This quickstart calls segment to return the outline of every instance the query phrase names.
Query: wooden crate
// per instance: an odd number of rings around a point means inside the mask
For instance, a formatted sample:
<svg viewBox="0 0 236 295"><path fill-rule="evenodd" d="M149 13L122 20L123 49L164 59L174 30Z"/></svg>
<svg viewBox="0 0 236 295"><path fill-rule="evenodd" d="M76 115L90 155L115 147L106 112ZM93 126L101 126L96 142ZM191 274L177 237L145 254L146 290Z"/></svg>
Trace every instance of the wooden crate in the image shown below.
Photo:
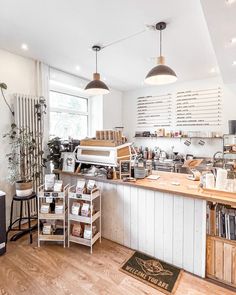
<svg viewBox="0 0 236 295"><path fill-rule="evenodd" d="M207 236L207 246L206 253L207 257L206 266L206 276L208 277L227 284L231 286L236 287L236 241L228 240L218 237L211 236Z"/></svg>
<svg viewBox="0 0 236 295"><path fill-rule="evenodd" d="M117 142L116 142L112 140L104 140L88 139L83 139L85 140L81 140L80 143L81 146L98 146L111 147L115 147L117 146Z"/></svg>
<svg viewBox="0 0 236 295"><path fill-rule="evenodd" d="M119 160L130 160L131 156L130 146L124 146L126 147L118 148L117 153L117 157L119 163Z"/></svg>

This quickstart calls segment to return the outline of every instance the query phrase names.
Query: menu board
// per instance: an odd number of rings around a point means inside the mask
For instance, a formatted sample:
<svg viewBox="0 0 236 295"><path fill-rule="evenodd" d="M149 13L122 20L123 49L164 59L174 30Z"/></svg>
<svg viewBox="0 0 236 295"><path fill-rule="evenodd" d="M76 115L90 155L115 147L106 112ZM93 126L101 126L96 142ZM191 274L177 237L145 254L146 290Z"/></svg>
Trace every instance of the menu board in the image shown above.
<svg viewBox="0 0 236 295"><path fill-rule="evenodd" d="M218 126L222 124L222 90L219 86L218 88L205 89L199 90L189 90L176 93L176 126Z"/></svg>
<svg viewBox="0 0 236 295"><path fill-rule="evenodd" d="M222 87L213 87L206 89L180 91L171 95L170 93L156 96L139 97L137 100L137 128L141 128L147 130L151 128L179 127L204 126L220 126L222 123Z"/></svg>
<svg viewBox="0 0 236 295"><path fill-rule="evenodd" d="M163 94L165 95L153 96L139 97L137 100L137 127L145 128L156 127L170 127L172 124L172 95L170 94Z"/></svg>

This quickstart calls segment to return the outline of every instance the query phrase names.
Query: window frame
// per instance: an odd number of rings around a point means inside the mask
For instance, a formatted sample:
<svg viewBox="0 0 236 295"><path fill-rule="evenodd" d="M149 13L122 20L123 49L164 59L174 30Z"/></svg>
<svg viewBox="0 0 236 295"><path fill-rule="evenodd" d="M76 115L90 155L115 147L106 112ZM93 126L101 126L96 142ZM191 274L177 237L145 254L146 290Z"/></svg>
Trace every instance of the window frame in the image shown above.
<svg viewBox="0 0 236 295"><path fill-rule="evenodd" d="M69 91L63 91L55 89L50 89L49 92L49 136L51 136L50 131L51 112L64 113L76 115L81 116L86 116L87 118L87 136L89 136L90 130L90 100L88 97L84 97L78 94L72 93ZM77 111L65 108L60 108L52 107L50 101L50 96L51 92L57 93L59 94L63 94L68 96L72 96L78 98L85 99L87 103L87 112ZM64 139L62 140L66 140L68 139Z"/></svg>

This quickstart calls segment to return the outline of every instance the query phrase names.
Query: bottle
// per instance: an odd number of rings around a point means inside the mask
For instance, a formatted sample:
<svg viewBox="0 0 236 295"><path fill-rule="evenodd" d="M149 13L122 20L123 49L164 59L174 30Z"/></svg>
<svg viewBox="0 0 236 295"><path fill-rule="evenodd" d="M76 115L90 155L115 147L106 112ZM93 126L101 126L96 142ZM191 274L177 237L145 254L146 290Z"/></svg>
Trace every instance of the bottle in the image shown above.
<svg viewBox="0 0 236 295"><path fill-rule="evenodd" d="M113 174L113 180L117 180L117 174L116 169L117 168L113 167L113 172L112 170Z"/></svg>
<svg viewBox="0 0 236 295"><path fill-rule="evenodd" d="M113 179L113 171L111 167L109 165L107 172L107 179Z"/></svg>

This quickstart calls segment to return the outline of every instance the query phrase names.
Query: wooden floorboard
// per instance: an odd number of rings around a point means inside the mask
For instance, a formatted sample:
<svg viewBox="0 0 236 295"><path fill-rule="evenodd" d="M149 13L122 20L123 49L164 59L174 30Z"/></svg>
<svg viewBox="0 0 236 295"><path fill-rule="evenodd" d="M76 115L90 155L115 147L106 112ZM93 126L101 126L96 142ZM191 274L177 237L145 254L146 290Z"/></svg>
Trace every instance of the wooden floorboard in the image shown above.
<svg viewBox="0 0 236 295"><path fill-rule="evenodd" d="M87 247L71 244L71 248L63 248L60 244L50 243L44 244L39 248L36 247L36 236L33 245L29 245L28 239L26 237L16 242L9 242L6 255L0 257L0 295L76 295L140 295L144 294L149 295L161 295L162 293L119 271L120 266L129 256L133 251L110 241L104 239L101 244L97 243L94 247L94 252L91 256ZM201 295L205 294L224 295L232 295L236 293L216 285L210 282L184 272L180 280L180 282L175 294L178 295Z"/></svg>

